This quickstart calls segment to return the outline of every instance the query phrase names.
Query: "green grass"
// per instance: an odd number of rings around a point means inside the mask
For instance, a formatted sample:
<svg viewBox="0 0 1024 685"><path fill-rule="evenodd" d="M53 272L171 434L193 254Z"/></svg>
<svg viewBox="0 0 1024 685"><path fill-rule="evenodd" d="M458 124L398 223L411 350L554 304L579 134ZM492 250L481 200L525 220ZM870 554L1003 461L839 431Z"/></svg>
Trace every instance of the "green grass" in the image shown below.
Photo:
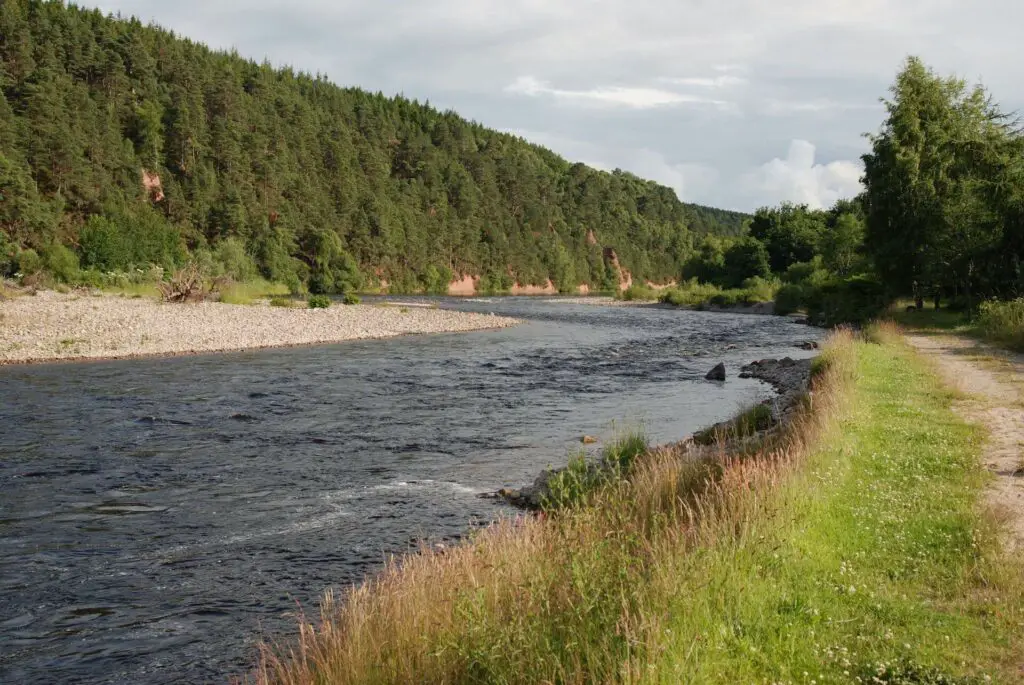
<svg viewBox="0 0 1024 685"><path fill-rule="evenodd" d="M633 284L628 288L615 294L616 298L625 301L657 301L659 296L656 290L648 286L637 284Z"/></svg>
<svg viewBox="0 0 1024 685"><path fill-rule="evenodd" d="M766 404L756 404L742 412L725 426L708 428L697 432L693 436L696 443L702 445L710 445L730 440L743 439L753 436L759 432L771 428L774 423L774 419L771 406Z"/></svg>
<svg viewBox="0 0 1024 685"><path fill-rule="evenodd" d="M228 304L235 304L248 305L260 300L289 295L288 287L283 284L270 282L260 279L250 282L231 282L220 289L220 302Z"/></svg>
<svg viewBox="0 0 1024 685"><path fill-rule="evenodd" d="M702 284L693 280L663 291L658 298L660 302L679 307L699 308L748 306L759 303L772 301L779 287L777 283L760 279L749 279L744 288L723 289L711 284Z"/></svg>
<svg viewBox="0 0 1024 685"><path fill-rule="evenodd" d="M880 345L839 336L816 366L812 410L802 409L791 426L756 454L733 457L712 452L698 460L671 447L639 453L637 441L608 451L628 463L628 477L604 483L581 503L538 518L505 521L442 553L428 551L397 561L337 602L327 596L322 624L304 623L297 645L265 652L257 680L268 683L441 682L453 683L875 683L1019 682L1024 661L1024 586L1020 566L1001 556L993 525L978 506L986 476L979 464L981 436L951 412L951 397L922 360L883 331L871 336Z"/></svg>
<svg viewBox="0 0 1024 685"><path fill-rule="evenodd" d="M929 307L919 311L906 311L907 307L914 303L904 300L896 303L892 308L888 316L905 328L930 331L942 331L969 334L977 334L975 326L970 320L965 311L945 308L936 309Z"/></svg>
<svg viewBox="0 0 1024 685"><path fill-rule="evenodd" d="M979 464L980 435L950 412L951 395L913 353L892 342L884 345L857 344L857 382L849 410L796 477L766 501L737 538L720 540L659 570L658 580L672 596L665 610L670 617L654 668L660 681L715 683L748 682L983 682L986 675L1000 682L1017 682L1024 659L1021 645L1024 597L1019 570L996 558L991 526L979 513L978 498L985 479ZM903 669L903 680L891 672Z"/></svg>
<svg viewBox="0 0 1024 685"><path fill-rule="evenodd" d="M926 308L920 311L906 311L906 306L911 303L902 302L895 305L889 317L908 329L926 332L945 332L965 335L991 343L999 347L1019 352L1024 352L1024 298L1010 301L986 301L981 304L977 313L971 317L966 311Z"/></svg>

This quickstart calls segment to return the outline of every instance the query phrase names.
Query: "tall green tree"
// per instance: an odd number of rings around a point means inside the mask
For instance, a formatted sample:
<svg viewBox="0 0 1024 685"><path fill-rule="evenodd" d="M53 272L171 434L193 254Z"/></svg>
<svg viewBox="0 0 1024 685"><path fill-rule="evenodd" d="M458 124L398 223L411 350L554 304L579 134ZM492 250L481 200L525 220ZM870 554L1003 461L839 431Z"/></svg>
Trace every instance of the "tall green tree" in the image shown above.
<svg viewBox="0 0 1024 685"><path fill-rule="evenodd" d="M1006 204L1019 186L1020 135L980 86L969 87L962 79L938 76L918 58L910 57L898 75L886 105L887 117L879 132L871 137L872 151L864 156L865 169L866 245L886 283L896 292L921 294L925 288L970 298L982 292L994 292L1005 277L999 274L1005 259L997 252L1005 242Z"/></svg>

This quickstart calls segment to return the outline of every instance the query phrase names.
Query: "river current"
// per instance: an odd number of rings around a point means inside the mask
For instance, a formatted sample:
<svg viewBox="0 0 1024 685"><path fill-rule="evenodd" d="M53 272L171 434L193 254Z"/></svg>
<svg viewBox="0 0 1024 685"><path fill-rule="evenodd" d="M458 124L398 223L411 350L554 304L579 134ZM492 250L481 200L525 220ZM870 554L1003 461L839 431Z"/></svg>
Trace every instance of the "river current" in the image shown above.
<svg viewBox="0 0 1024 685"><path fill-rule="evenodd" d="M386 555L457 537L512 510L479 494L529 483L547 465L562 464L586 434L606 439L641 426L653 443L673 441L772 393L760 382L735 378L739 366L758 358L808 355L793 346L821 334L784 318L578 304L550 298L439 299L442 307L522 317L527 323L511 329L191 357L0 367L0 683L120 683L223 682L253 666L259 639L286 639L293 634L298 610L314 616L323 591L352 584L381 566ZM718 361L725 361L731 376L723 385L702 378Z"/></svg>

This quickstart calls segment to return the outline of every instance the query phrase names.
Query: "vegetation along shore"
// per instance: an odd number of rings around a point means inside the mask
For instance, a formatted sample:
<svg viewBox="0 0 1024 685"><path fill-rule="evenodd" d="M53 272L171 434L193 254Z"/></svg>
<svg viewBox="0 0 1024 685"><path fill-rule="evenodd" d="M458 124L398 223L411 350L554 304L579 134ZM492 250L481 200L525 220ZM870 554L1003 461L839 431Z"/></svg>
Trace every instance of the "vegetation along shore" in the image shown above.
<svg viewBox="0 0 1024 685"><path fill-rule="evenodd" d="M696 451L686 445L648 449L637 435L606 448L605 462L617 464L619 478L560 478L545 504L545 516L501 521L460 546L392 561L384 571L340 596L327 595L320 622L303 622L298 641L267 646L257 674L260 683L468 682L846 682L933 683L1020 682L1024 641L1024 576L1018 563L1004 554L1003 529L986 496L982 431L955 415L951 405L960 395L943 384L929 363L906 345L893 327L872 327L864 337L835 334L813 366L809 393L780 430L758 433L749 415L716 434L715 448Z"/></svg>

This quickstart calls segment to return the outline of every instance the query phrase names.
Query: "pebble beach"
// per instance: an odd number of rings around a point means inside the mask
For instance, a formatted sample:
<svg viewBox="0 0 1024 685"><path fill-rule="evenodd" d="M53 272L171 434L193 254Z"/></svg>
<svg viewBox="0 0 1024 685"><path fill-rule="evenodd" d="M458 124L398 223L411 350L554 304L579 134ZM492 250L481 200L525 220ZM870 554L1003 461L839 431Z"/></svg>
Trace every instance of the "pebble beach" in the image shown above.
<svg viewBox="0 0 1024 685"><path fill-rule="evenodd" d="M361 339L379 339L411 334L425 334L505 328L520 323L514 319L491 315L422 308L405 308L398 306L338 305L325 309L272 307L267 304L237 305L219 303L171 304L145 298L131 298L114 295L41 291L33 295L23 295L0 301L0 364L211 353L264 348L324 344Z"/></svg>

